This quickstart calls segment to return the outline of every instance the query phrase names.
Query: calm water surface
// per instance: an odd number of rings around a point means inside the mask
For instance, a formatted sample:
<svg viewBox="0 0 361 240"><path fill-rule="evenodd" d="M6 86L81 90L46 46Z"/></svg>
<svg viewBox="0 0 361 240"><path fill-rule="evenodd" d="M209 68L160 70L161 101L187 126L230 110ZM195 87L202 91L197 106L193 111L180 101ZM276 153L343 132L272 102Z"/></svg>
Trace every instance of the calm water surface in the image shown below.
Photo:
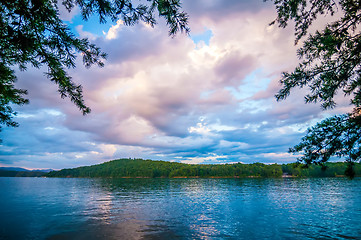
<svg viewBox="0 0 361 240"><path fill-rule="evenodd" d="M361 179L350 180L325 178L319 179L115 179L59 179L37 178L0 178L0 239L176 239L361 239Z"/></svg>

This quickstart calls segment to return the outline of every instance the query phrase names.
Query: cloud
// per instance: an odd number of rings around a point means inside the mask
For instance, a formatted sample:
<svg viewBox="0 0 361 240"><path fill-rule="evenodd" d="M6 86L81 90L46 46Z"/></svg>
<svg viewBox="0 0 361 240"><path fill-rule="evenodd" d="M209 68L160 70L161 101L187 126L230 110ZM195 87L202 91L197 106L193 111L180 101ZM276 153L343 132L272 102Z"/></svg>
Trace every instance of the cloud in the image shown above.
<svg viewBox="0 0 361 240"><path fill-rule="evenodd" d="M58 4L60 19L61 19L65 21L71 22L74 17L80 13L80 10L78 6L76 6L69 12L63 4Z"/></svg>
<svg viewBox="0 0 361 240"><path fill-rule="evenodd" d="M241 81L251 72L256 68L256 62L255 58L249 55L244 56L240 53L235 52L237 51L233 51L225 54L222 58L218 60L218 62L214 68L215 72L223 83L223 85L227 84L227 86L239 86Z"/></svg>
<svg viewBox="0 0 361 240"><path fill-rule="evenodd" d="M92 41L96 40L96 36L93 34L89 32L83 30L84 25L83 27L83 25L79 25L75 27L76 30L80 37L81 38L86 38L90 40L91 41Z"/></svg>
<svg viewBox="0 0 361 240"><path fill-rule="evenodd" d="M121 29L121 28L124 24L124 22L123 21L119 19L116 23L115 25L111 26L107 33L104 32L105 36L106 39L109 40L116 39L118 35L118 33Z"/></svg>
<svg viewBox="0 0 361 240"><path fill-rule="evenodd" d="M297 64L293 32L289 29L279 29L268 24L277 16L272 4L253 1L184 1L183 7L190 15L190 26L193 34L202 34L206 28L212 33L208 44L197 44L188 36L178 35L174 38L168 37L166 24L161 19L154 29L144 24L125 26L119 21L108 28L101 36L76 24L79 35L89 38L109 56L103 69L95 67L88 69L82 66L81 58L77 59L77 68L68 70L74 81L82 84L86 103L92 108L91 115L83 116L69 100L59 98L56 86L43 75L46 69L30 69L25 72L19 72L17 86L29 90L30 104L16 109L20 113L16 119L21 125L16 129L6 128L0 136L4 141L0 151L0 164L37 168L62 168L93 164L121 157L135 157L194 163L261 162L269 163L294 161L295 157L285 153L288 149L299 141L306 128L325 115L318 105L305 105L303 98L305 92L296 90L286 101L276 102L273 96L279 88L278 80L282 71L292 70ZM348 105L341 101L340 107L331 113L344 112Z"/></svg>

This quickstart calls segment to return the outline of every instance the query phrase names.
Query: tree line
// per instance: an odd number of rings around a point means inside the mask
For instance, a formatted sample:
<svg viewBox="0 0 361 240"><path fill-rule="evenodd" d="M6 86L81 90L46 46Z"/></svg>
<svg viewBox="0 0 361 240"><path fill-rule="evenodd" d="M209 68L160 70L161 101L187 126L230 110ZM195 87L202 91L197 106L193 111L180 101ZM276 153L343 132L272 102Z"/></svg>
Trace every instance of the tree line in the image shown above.
<svg viewBox="0 0 361 240"><path fill-rule="evenodd" d="M41 177L45 175L46 174L45 172L37 171L20 171L4 170L0 170L0 177Z"/></svg>
<svg viewBox="0 0 361 240"><path fill-rule="evenodd" d="M305 168L301 165L296 163L284 164L275 164L267 165L262 163L242 164L244 163L226 164L189 164L172 162L135 159L119 159L96 165L75 168L49 172L45 177L54 177L107 178L135 178L139 177L148 178L174 178L181 177L218 178L237 177L241 178L246 177L288 177L335 177L344 175L347 168L347 164L342 162L332 163L327 163L326 167L312 165ZM361 164L355 164L356 175L361 176Z"/></svg>

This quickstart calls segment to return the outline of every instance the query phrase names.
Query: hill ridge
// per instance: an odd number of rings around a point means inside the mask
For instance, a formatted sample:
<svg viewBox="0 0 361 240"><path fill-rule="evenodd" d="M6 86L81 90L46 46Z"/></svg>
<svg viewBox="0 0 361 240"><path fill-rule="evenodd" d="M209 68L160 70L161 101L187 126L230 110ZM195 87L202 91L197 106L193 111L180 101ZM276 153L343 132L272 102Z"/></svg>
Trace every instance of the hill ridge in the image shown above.
<svg viewBox="0 0 361 240"><path fill-rule="evenodd" d="M57 171L52 171L45 175L47 177L60 177L101 178L172 178L189 177L210 178L215 177L219 178L244 177L308 177L334 177L343 175L346 168L346 164L341 162L333 163L327 163L327 171L322 171L320 166L311 166L307 169L303 169L295 163L285 164L273 164L269 165L261 163L257 163L245 164L241 163L225 164L189 164L156 160L130 159L123 158L89 166L85 166ZM361 175L361 165L357 163L355 167L357 175Z"/></svg>

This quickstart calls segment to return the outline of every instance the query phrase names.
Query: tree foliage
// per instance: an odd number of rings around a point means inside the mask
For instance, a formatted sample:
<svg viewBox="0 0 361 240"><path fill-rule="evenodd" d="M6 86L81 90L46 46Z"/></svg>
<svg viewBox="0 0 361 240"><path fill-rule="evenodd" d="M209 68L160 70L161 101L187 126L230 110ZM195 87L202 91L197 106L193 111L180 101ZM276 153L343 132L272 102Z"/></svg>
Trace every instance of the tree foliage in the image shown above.
<svg viewBox="0 0 361 240"><path fill-rule="evenodd" d="M243 164L239 163L235 164L188 164L172 162L135 159L119 159L92 166L81 167L70 169L65 169L58 171L49 172L46 176L51 177L111 177L115 178L126 177L132 178L141 177L153 178L162 177L168 178L187 177L217 178L238 177L278 177L282 176L282 170L281 165L276 164L270 165L266 165L261 163L247 164Z"/></svg>
<svg viewBox="0 0 361 240"><path fill-rule="evenodd" d="M305 154L298 160L309 165L311 164L322 165L329 160L331 156L344 157L348 165L346 174L352 178L356 175L353 168L355 161L359 161L361 156L361 126L359 119L349 118L349 115L345 114L344 115L336 116L328 118L309 129L306 135L299 144L290 149L290 152L302 152Z"/></svg>
<svg viewBox="0 0 361 240"><path fill-rule="evenodd" d="M96 165L67 169L63 169L59 171L52 171L48 173L37 170L30 171L10 169L0 169L0 177L66 177L99 178L278 178L283 176L288 177L338 177L343 175L347 167L345 163L338 162L336 163L325 163L327 170L323 171L321 166L311 165L306 169L301 165L296 163L267 165L260 163L244 164L240 163L230 164L190 164L162 161L157 161L137 159L119 159ZM354 168L356 176L361 176L361 164L354 164Z"/></svg>
<svg viewBox="0 0 361 240"><path fill-rule="evenodd" d="M267 165L260 163L244 164L240 163L232 164L188 164L172 162L135 159L119 159L96 165L76 168L50 172L44 176L51 177L86 177L109 178L197 178L241 178L254 177L269 178L282 177L283 174L294 177L335 177L345 174L346 163L326 163L327 171L322 171L320 166L313 165L306 169L299 165L294 163L281 165L277 164ZM356 164L355 167L357 176L361 174L361 164Z"/></svg>
<svg viewBox="0 0 361 240"><path fill-rule="evenodd" d="M313 103L320 102L323 109L336 107L335 96L340 93L351 98L351 104L354 108L352 112L345 115L337 116L327 119L309 129L307 135L303 138L301 143L290 150L292 152L301 152L305 155L298 160L307 164L313 163L322 164L328 160L331 156L346 157L350 167L348 171L352 177L352 162L359 160L359 149L361 101L361 34L360 30L361 16L361 2L357 0L274 0L278 15L276 19L272 24L277 24L281 27L286 27L291 20L295 22L295 41L296 45L304 36L308 35L297 52L301 62L293 72L284 72L280 81L283 86L276 96L276 100L282 100L288 97L292 89L308 87L309 91L305 98L305 103ZM322 29L318 29L312 34L307 33L312 23L322 15L329 15L333 20Z"/></svg>
<svg viewBox="0 0 361 240"><path fill-rule="evenodd" d="M62 98L68 97L84 114L90 113L90 108L85 104L82 91L82 86L74 82L66 70L75 67L75 58L80 54L86 67L94 65L103 66L106 54L86 38L80 39L74 35L60 17L59 12L59 4L63 4L70 13L75 7L79 8L84 20L88 20L91 15L98 15L100 23L104 23L108 20L115 21L122 19L125 25L133 25L142 21L152 26L156 25L156 13L165 20L169 27L169 34L173 35L180 31L189 32L187 25L188 15L180 10L180 0L148 0L135 5L131 0L17 0L10 1L1 0L0 5L0 128L2 123L8 126L18 126L12 118L16 114L11 107L11 104L21 105L29 102L25 98L26 90L16 89L14 85L16 79L14 67L18 67L22 70L26 70L29 66L39 68L43 66L47 67L46 76L53 82L58 85L58 90Z"/></svg>

